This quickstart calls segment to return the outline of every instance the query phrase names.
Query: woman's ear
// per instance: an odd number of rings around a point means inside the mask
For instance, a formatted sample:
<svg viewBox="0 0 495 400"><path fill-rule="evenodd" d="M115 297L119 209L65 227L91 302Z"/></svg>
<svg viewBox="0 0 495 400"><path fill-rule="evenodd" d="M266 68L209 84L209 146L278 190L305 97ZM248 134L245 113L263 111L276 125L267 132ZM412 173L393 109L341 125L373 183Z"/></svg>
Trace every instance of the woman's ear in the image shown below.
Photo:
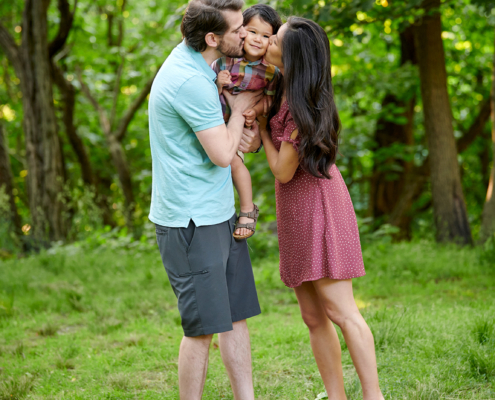
<svg viewBox="0 0 495 400"><path fill-rule="evenodd" d="M211 32L206 34L205 39L206 44L210 47L212 47L216 49L219 45L219 36Z"/></svg>

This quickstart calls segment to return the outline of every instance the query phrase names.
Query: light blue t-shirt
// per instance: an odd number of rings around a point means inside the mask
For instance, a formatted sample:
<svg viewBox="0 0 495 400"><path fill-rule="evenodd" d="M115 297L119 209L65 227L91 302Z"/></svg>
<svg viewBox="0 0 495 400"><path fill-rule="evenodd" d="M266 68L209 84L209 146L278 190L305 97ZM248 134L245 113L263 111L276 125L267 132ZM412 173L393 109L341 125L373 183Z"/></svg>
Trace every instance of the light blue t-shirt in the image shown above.
<svg viewBox="0 0 495 400"><path fill-rule="evenodd" d="M224 124L217 88L215 82L216 75L204 59L200 53L187 46L184 41L175 48L159 70L151 89L149 101L149 119L152 162L152 194L149 218L153 223L169 227L187 227L191 218L197 226L218 224L231 218L235 211L231 167L223 168L212 163L196 136L196 132Z"/></svg>

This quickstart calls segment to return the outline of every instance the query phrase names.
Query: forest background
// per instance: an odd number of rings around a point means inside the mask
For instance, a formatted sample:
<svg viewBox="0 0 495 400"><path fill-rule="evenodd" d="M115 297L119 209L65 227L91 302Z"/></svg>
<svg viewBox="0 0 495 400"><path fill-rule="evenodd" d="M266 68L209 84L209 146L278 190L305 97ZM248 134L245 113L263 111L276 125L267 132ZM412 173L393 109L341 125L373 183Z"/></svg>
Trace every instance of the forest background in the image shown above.
<svg viewBox="0 0 495 400"><path fill-rule="evenodd" d="M0 207L1 213L0 248L5 256L50 245L75 241L115 228L123 228L138 240L150 226L147 218L151 193L151 158L148 138L147 100L153 77L169 53L181 40L179 25L186 2L126 1L20 1L0 4ZM388 231L396 240L427 237L463 243L484 242L495 232L495 200L493 195L495 130L490 122L494 55L495 13L492 2L486 0L418 1L359 0L317 1L272 2L282 15L301 15L316 20L328 33L332 46L332 72L337 102L343 127L338 165L348 186L363 233ZM252 173L255 199L262 210L261 227L275 231L274 181L264 155L248 155L246 163Z"/></svg>

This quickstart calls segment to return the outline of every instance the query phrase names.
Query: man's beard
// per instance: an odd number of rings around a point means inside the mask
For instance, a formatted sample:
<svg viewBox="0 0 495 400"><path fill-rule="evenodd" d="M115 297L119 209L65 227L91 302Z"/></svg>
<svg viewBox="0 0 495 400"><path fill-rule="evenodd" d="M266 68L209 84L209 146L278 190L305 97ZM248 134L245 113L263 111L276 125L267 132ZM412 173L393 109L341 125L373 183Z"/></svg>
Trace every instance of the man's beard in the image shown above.
<svg viewBox="0 0 495 400"><path fill-rule="evenodd" d="M222 39L219 44L218 51L224 56L232 58L239 58L244 56L243 50L243 46L244 40L241 40L239 47L231 46L227 45Z"/></svg>

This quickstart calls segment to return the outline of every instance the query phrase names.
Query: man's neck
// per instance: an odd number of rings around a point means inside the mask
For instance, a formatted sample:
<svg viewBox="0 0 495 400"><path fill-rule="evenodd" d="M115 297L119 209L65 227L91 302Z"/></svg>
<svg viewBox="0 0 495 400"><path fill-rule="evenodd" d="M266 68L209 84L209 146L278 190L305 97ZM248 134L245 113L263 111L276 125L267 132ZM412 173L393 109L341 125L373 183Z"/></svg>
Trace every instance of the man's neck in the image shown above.
<svg viewBox="0 0 495 400"><path fill-rule="evenodd" d="M201 52L201 54L205 60L208 65L210 65L216 60L221 57L221 55L218 51L211 47L208 47L205 51Z"/></svg>

